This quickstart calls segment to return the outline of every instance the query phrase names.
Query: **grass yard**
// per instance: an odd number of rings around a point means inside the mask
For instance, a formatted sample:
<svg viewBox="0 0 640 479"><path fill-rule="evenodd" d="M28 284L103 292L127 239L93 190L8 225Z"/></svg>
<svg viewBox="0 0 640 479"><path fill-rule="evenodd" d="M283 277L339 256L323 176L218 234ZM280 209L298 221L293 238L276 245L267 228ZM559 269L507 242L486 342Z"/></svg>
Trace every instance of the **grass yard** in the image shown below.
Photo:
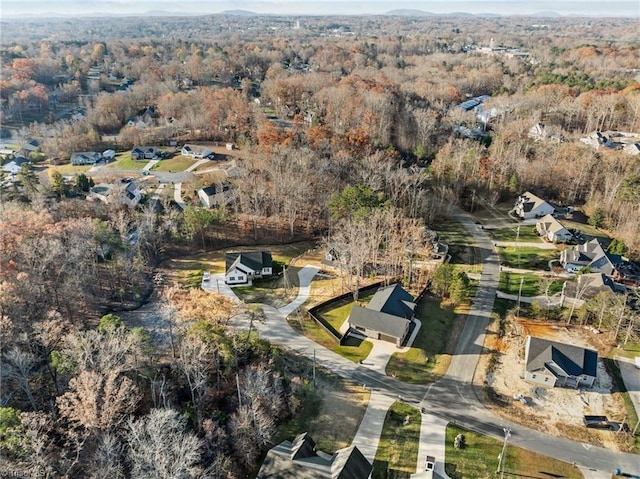
<svg viewBox="0 0 640 479"><path fill-rule="evenodd" d="M549 261L559 258L559 252L555 250L549 250L530 247L497 247L501 260L501 264L512 268L549 270Z"/></svg>
<svg viewBox="0 0 640 479"><path fill-rule="evenodd" d="M521 225L519 236L517 232L518 224L512 227L493 230L488 230L494 240L499 241L511 241L515 242L517 240L520 242L541 242L540 236L537 233L535 226L529 225Z"/></svg>
<svg viewBox="0 0 640 479"><path fill-rule="evenodd" d="M522 296L529 296L544 295L543 287L541 284L542 277L531 274L523 274L505 272L501 272L498 287L499 290L505 293L517 295L519 291L521 278L525 278L522 284ZM561 291L564 280L556 280L550 285L548 294L550 296Z"/></svg>
<svg viewBox="0 0 640 479"><path fill-rule="evenodd" d="M87 171L92 168L92 165L78 165L67 164L63 165L50 167L50 171L56 170L63 175L69 175L82 173Z"/></svg>
<svg viewBox="0 0 640 479"><path fill-rule="evenodd" d="M356 363L365 359L371 351L373 344L369 341L361 341L354 338L349 338L345 344L341 345L314 321L306 315L301 315L297 316L292 314L289 318L290 325L310 339L319 344Z"/></svg>
<svg viewBox="0 0 640 479"><path fill-rule="evenodd" d="M454 426L449 425L446 432L445 453L445 471L451 479L466 479L496 477L496 471L498 467L498 455L502 452L503 441L479 434ZM512 445L508 445L503 464L504 476L510 477L547 478L552 477L575 478L583 478L582 472L571 464L541 455ZM459 450L454 448L453 443L457 434L464 434L466 441L466 447Z"/></svg>
<svg viewBox="0 0 640 479"><path fill-rule="evenodd" d="M131 152L124 152L122 153L118 153L114 162L110 163L107 168L127 170L140 170L149 162L146 160L135 160L131 158Z"/></svg>
<svg viewBox="0 0 640 479"><path fill-rule="evenodd" d="M320 309L317 313L323 317L332 327L338 331L344 322L350 314L355 303L351 299L345 299L344 302L333 308L328 310ZM372 293L368 295L359 297L358 302L359 305L363 306L369 302L373 295Z"/></svg>
<svg viewBox="0 0 640 479"><path fill-rule="evenodd" d="M443 306L440 301L432 297L426 297L417 305L416 314L422 324L411 348L406 353L394 353L387 364L386 371L387 375L393 376L402 381L414 384L421 384L438 380L445 374L456 346L458 334L464 325L464 315L456 313L452 308Z"/></svg>
<svg viewBox="0 0 640 479"><path fill-rule="evenodd" d="M170 159L162 160L151 168L152 171L167 172L177 172L185 170L197 162L191 158L182 155L178 155Z"/></svg>
<svg viewBox="0 0 640 479"><path fill-rule="evenodd" d="M435 229L439 236L439 240L449 246L449 252L451 255L451 264L479 265L481 261L481 254L475 243L475 240L463 225L455 221L449 220L443 220Z"/></svg>
<svg viewBox="0 0 640 479"><path fill-rule="evenodd" d="M421 422L421 413L413 407L401 402L395 402L387 412L373 466L373 479L385 479L389 478L398 479L407 479L416 472Z"/></svg>
<svg viewBox="0 0 640 479"><path fill-rule="evenodd" d="M605 232L590 225L586 223L583 223L570 220L562 219L561 221L564 226L568 229L575 229L579 231L585 235L591 237L597 237L604 238L608 239L609 237Z"/></svg>
<svg viewBox="0 0 640 479"><path fill-rule="evenodd" d="M613 359L613 356L620 356L632 359L636 357L640 357L640 343L629 342L625 345L623 345L619 348L612 349L610 355Z"/></svg>

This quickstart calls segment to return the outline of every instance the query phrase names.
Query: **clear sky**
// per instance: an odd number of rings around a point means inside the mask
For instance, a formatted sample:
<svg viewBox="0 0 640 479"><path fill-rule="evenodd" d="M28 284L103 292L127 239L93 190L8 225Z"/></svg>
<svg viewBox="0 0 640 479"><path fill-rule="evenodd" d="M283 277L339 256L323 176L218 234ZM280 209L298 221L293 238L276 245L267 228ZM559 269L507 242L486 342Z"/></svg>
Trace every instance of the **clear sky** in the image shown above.
<svg viewBox="0 0 640 479"><path fill-rule="evenodd" d="M85 15L93 13L126 14L139 14L155 10L160 10L179 13L197 13L210 14L230 10L241 9L263 14L302 15L317 15L340 14L350 15L381 14L394 9L416 9L436 13L467 12L471 13L526 14L551 11L564 15L609 16L619 16L640 18L640 0L451 0L441 1L404 0L202 0L0 0L0 16L61 14L66 15Z"/></svg>

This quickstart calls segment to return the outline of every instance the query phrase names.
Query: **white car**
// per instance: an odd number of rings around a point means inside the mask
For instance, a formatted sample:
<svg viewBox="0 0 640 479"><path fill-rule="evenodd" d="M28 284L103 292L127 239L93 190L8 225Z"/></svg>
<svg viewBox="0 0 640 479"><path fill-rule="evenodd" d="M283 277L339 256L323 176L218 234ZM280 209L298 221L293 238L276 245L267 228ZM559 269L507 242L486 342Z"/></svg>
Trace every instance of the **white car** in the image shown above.
<svg viewBox="0 0 640 479"><path fill-rule="evenodd" d="M205 282L210 280L210 273L209 271L205 271L203 274L203 281L205 281Z"/></svg>

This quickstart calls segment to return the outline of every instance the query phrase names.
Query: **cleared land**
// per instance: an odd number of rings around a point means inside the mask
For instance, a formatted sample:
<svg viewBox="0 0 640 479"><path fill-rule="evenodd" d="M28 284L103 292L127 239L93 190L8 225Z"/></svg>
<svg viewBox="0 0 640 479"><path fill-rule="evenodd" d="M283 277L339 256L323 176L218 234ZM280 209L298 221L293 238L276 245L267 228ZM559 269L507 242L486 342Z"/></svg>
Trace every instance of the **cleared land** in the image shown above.
<svg viewBox="0 0 640 479"><path fill-rule="evenodd" d="M318 449L331 454L338 449L348 446L354 438L366 410L370 395L370 391L319 368L316 369L316 386L310 381L312 364L308 359L296 356L295 364L301 377L305 378L296 399L300 401L300 409L294 417L280 426L273 442L277 444L284 440L289 440L303 432L308 432L317 444Z"/></svg>

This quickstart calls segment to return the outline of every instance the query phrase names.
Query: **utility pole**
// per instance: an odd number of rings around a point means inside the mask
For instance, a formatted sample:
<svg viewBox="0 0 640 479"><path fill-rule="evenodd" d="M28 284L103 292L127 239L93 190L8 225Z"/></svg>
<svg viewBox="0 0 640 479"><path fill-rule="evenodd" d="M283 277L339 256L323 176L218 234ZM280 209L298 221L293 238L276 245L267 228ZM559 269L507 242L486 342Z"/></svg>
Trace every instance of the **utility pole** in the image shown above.
<svg viewBox="0 0 640 479"><path fill-rule="evenodd" d="M520 281L518 296L517 307L517 312L516 316L519 316L520 310L520 305L522 288L523 286L524 276L521 276Z"/></svg>
<svg viewBox="0 0 640 479"><path fill-rule="evenodd" d="M518 245L519 242L520 228L521 225L518 225L517 228L517 233L515 246L518 257L518 267L520 267L520 253Z"/></svg>
<svg viewBox="0 0 640 479"><path fill-rule="evenodd" d="M314 348L313 353L313 364L312 369L313 381L313 385L315 389L316 383L316 352Z"/></svg>
<svg viewBox="0 0 640 479"><path fill-rule="evenodd" d="M504 439L502 451L499 457L499 461L497 473L501 473L500 474L501 479L503 478L504 468L505 456L507 448L507 443L510 436L511 432L510 428L503 428L504 434Z"/></svg>

